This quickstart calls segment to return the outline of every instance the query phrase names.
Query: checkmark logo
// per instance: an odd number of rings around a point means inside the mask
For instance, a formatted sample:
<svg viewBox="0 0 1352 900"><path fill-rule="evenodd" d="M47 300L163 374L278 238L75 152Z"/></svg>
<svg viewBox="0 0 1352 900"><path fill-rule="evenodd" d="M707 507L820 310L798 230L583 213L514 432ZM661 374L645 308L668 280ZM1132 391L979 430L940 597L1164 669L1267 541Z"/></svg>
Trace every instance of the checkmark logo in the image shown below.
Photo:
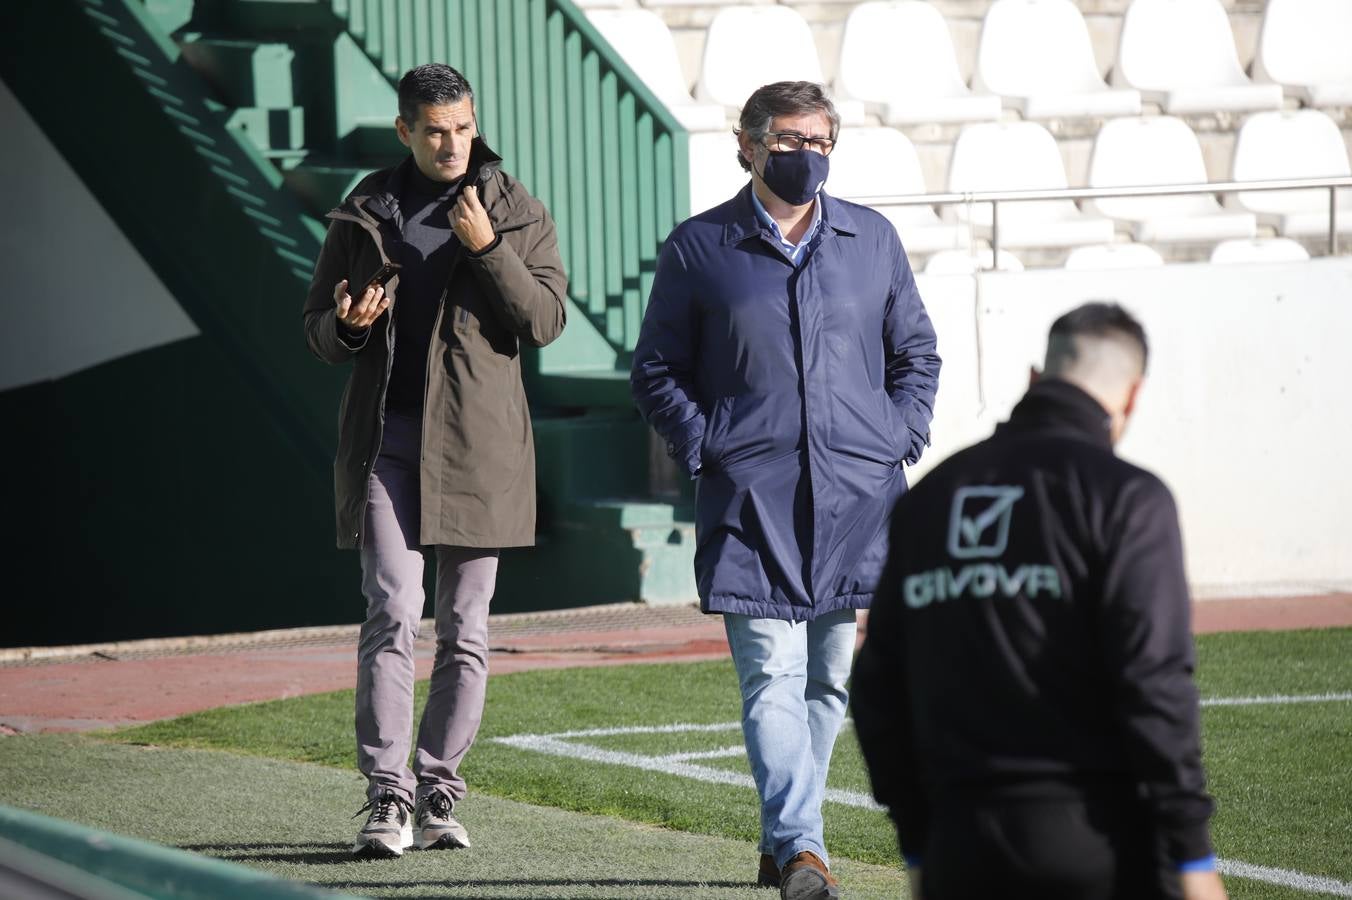
<svg viewBox="0 0 1352 900"><path fill-rule="evenodd" d="M1022 486L987 486L960 487L954 494L948 533L948 551L951 557L962 559L999 557L1006 549L1014 504L1025 494Z"/></svg>

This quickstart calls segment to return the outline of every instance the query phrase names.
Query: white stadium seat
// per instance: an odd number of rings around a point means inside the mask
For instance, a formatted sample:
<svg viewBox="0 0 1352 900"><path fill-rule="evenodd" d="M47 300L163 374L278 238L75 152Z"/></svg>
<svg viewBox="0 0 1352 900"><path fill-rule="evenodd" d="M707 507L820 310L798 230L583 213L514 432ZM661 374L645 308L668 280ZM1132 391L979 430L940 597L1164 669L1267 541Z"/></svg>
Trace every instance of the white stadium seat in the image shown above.
<svg viewBox="0 0 1352 900"><path fill-rule="evenodd" d="M689 159L691 214L698 213L724 202L746 185L750 177L737 162L738 143L730 131L697 133L689 135Z"/></svg>
<svg viewBox="0 0 1352 900"><path fill-rule="evenodd" d="M905 135L895 129L882 127L842 128L837 145L831 156L830 174L825 189L830 195L846 199L867 196L896 196L925 194L926 188L919 159L912 143ZM969 235L966 226L942 222L930 205L906 206L880 204L874 207L896 227L907 252L918 254L949 248L967 247Z"/></svg>
<svg viewBox="0 0 1352 900"><path fill-rule="evenodd" d="M1288 238L1269 238L1265 239L1231 240L1222 242L1215 247L1210 257L1210 262L1217 264L1294 262L1309 260L1309 254L1301 244Z"/></svg>
<svg viewBox="0 0 1352 900"><path fill-rule="evenodd" d="M1104 82L1095 61L1087 26L1078 8L1069 0L994 0L983 21L972 88L977 91L1000 94L1006 106L1018 109L1026 119L1074 117L1104 117L1139 114L1142 105L1139 92L1129 89L1110 89Z"/></svg>
<svg viewBox="0 0 1352 900"><path fill-rule="evenodd" d="M1137 243L1123 243L1080 247L1072 250L1063 264L1066 270L1110 270L1155 267L1165 265L1161 255L1151 247Z"/></svg>
<svg viewBox="0 0 1352 900"><path fill-rule="evenodd" d="M862 2L850 12L844 27L836 85L839 96L864 101L866 110L879 116L886 125L997 120L1001 113L1001 100L993 94L974 94L962 80L947 24L938 10L922 0Z"/></svg>
<svg viewBox="0 0 1352 900"><path fill-rule="evenodd" d="M1089 166L1088 186L1095 188L1148 185L1203 184L1208 181L1200 142L1183 120L1168 116L1116 119L1104 124L1095 140ZM1086 202L1085 209L1130 223L1134 240L1146 242L1195 242L1254 236L1257 222L1253 214L1223 208L1212 194L1106 198Z"/></svg>
<svg viewBox="0 0 1352 900"><path fill-rule="evenodd" d="M766 84L784 80L800 80L821 83L824 79L814 40L808 23L796 10L783 6L741 6L722 7L707 28L697 99L720 104L731 109L739 109L756 89ZM841 100L835 103L843 124L860 124L865 118L864 105L858 101Z"/></svg>
<svg viewBox="0 0 1352 900"><path fill-rule="evenodd" d="M719 104L694 102L682 72L674 40L664 21L654 12L638 9L599 9L588 11L588 18L648 87L670 110L685 128L694 131L724 130L727 125L726 110Z"/></svg>
<svg viewBox="0 0 1352 900"><path fill-rule="evenodd" d="M1352 3L1347 0L1268 0L1261 27L1253 68L1255 79L1283 85L1287 92L1309 106L1352 106Z"/></svg>
<svg viewBox="0 0 1352 900"><path fill-rule="evenodd" d="M925 275L948 275L969 276L978 272L992 270L992 251L988 248L977 250L947 250L936 253L928 259L923 271ZM1021 272L1025 269L1019 259L1002 249L999 253L997 270L1004 272Z"/></svg>
<svg viewBox="0 0 1352 900"><path fill-rule="evenodd" d="M1256 113L1245 122L1236 138L1232 167L1232 180L1239 181L1352 176L1347 149L1338 126L1326 114L1313 110ZM1320 235L1328 232L1328 190L1240 192L1233 201L1243 208L1259 214L1260 223L1274 225L1282 235ZM1352 232L1352 188L1338 191L1338 232Z"/></svg>
<svg viewBox="0 0 1352 900"><path fill-rule="evenodd" d="M1133 0L1123 19L1112 83L1139 89L1146 101L1158 103L1166 113L1190 113L1230 110L1280 109L1284 98L1278 85L1253 83L1241 69L1228 16L1220 0Z"/></svg>
<svg viewBox="0 0 1352 900"><path fill-rule="evenodd" d="M1043 126L1030 122L975 124L966 127L956 140L949 169L947 190L956 193L990 190L1034 190L1067 188L1067 176L1055 140ZM1114 230L1111 220L1083 214L1071 200L1044 200L1000 203L999 211L999 245L1013 247L1067 246L1112 242ZM990 203L978 203L969 208L961 205L949 207L950 213L961 221L971 221L983 237L990 236L992 215Z"/></svg>

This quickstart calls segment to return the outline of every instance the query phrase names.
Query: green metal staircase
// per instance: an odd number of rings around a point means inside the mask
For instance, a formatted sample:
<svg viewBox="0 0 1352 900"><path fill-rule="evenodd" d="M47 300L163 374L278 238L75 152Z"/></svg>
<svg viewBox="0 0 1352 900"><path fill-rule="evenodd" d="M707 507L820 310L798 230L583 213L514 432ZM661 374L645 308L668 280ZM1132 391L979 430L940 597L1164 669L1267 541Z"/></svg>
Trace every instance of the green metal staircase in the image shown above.
<svg viewBox="0 0 1352 900"><path fill-rule="evenodd" d="M366 171L402 158L406 152L394 136L395 84L404 70L435 59L454 63L474 83L481 130L512 171L552 210L559 228L560 249L570 280L570 328L562 342L536 353L531 382L533 403L552 406L629 407L625 378L662 239L688 208L688 162L685 131L568 0L499 0L495 3L433 0L199 0L179 36L187 58L235 109L238 120L285 174L288 183L316 214L326 210ZM304 151L295 136L303 119Z"/></svg>
<svg viewBox="0 0 1352 900"><path fill-rule="evenodd" d="M299 302L309 281L323 231L303 210L277 170L229 125L230 112L204 94L195 73L180 63L178 48L163 36L140 3L117 0L72 0L66 3L6 3L0 17L8 34L25 34L25 53L3 55L0 74L143 255L204 334L228 348L243 377L296 441L322 459L332 444L322 437L332 431L332 410L316 406L315 397L335 397L342 378L295 353ZM49 61L79 59L79 70ZM71 102L86 97L72 116ZM93 88L102 96L87 98Z"/></svg>
<svg viewBox="0 0 1352 900"><path fill-rule="evenodd" d="M344 373L315 364L300 344L299 310L324 231L320 218L364 174L405 156L394 135L395 84L402 71L424 61L446 61L462 69L475 86L481 129L514 174L552 209L570 282L569 325L560 341L525 358L540 461L541 546L504 566L497 608L543 608L630 599L691 600L693 539L684 496L653 496L648 434L629 401L627 372L662 239L688 209L686 133L569 0L51 0L0 5L0 27L28 37L23 52L0 59L0 75L216 348L306 462L310 478L326 479L334 440L334 412ZM98 91L91 111L72 121L62 100ZM48 60L81 59L80 71L48 64ZM91 146L90 128L104 137Z"/></svg>

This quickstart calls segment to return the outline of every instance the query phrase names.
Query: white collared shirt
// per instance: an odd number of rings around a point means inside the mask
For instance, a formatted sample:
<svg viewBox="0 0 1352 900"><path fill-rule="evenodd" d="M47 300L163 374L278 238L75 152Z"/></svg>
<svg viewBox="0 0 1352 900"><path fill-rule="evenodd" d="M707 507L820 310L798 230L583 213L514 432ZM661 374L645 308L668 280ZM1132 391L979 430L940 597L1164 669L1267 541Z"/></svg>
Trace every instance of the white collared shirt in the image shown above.
<svg viewBox="0 0 1352 900"><path fill-rule="evenodd" d="M820 228L822 208L820 191L815 196L815 203L812 222L800 241L796 245L785 238L777 222L768 212L758 197L753 186L750 193L754 209L759 219L771 230L782 253L796 266L801 260L804 252Z"/></svg>

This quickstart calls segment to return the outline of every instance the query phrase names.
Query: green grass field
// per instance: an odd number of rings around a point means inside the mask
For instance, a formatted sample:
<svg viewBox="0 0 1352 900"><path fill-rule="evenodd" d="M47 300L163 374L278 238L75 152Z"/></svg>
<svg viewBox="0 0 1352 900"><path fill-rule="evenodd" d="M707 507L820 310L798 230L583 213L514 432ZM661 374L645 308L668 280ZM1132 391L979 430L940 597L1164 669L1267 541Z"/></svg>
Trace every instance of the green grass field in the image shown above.
<svg viewBox="0 0 1352 900"><path fill-rule="evenodd" d="M606 878L572 873L519 894L486 870L477 884L440 882L431 896L772 896L738 886L755 869L756 805L740 746L739 703L730 662L528 672L491 678L483 731L463 770L474 794L461 806L468 828L510 861L512 845L552 848L550 829L611 828L638 840L627 852L610 854ZM1350 883L1352 875L1352 701L1344 700L1207 707L1204 712L1205 748L1212 788L1220 803L1213 834L1223 859ZM122 748L65 738L60 753L183 753L182 749L228 751L191 756L198 768L270 765L324 773L323 833L335 842L297 853L240 851L227 836L193 840L189 820L164 833L139 835L273 868L283 875L363 893L406 896L402 876L420 884L429 861L399 860L384 882L350 875L340 847L358 823L341 821L362 803L362 784L353 771L352 692L219 709L106 735ZM1199 637L1199 679L1204 699L1352 692L1352 629L1217 635ZM893 836L883 814L863 806L869 787L852 733L847 728L838 746L829 786L840 793L826 806L827 836L849 897L905 896ZM1232 876L1227 881L1232 898L1299 898L1319 895L1299 888ZM233 785L232 801L274 812L294 801L270 795L266 782L248 778ZM7 783L0 800L78 820L77 815L37 791L18 798ZM243 811L233 820L239 848L259 845L243 833L262 829ZM178 773L173 791L201 778L190 767ZM473 861L467 854L460 863L435 862L459 872ZM658 731L676 725L706 725L706 730ZM563 733L599 729L610 733L557 737ZM504 838L501 817L509 813L513 824ZM0 753L21 739L0 740ZM702 852L713 862L690 865Z"/></svg>

